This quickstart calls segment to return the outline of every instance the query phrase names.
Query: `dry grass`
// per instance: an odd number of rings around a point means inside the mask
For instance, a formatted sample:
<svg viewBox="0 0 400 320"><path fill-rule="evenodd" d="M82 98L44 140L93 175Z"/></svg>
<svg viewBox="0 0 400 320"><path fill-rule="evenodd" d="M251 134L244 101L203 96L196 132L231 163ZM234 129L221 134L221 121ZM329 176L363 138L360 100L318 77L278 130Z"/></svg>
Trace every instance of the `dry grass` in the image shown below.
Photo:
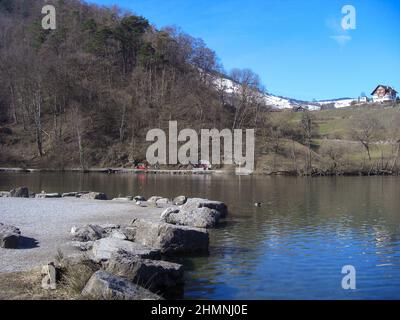
<svg viewBox="0 0 400 320"><path fill-rule="evenodd" d="M78 297L81 293L86 284L92 275L99 268L94 263L89 261L90 260L86 260L79 263L67 265L63 272L62 278L60 283L63 288L68 294L69 296L73 296Z"/></svg>
<svg viewBox="0 0 400 320"><path fill-rule="evenodd" d="M56 290L45 290L41 288L41 282L43 277L41 274L41 268L36 268L29 271L22 272L6 273L0 274L0 300L68 300L83 299L81 292L93 273L99 269L99 265L84 257L78 260L65 259L62 252L58 252L55 258L56 263L59 267L60 277Z"/></svg>
<svg viewBox="0 0 400 320"><path fill-rule="evenodd" d="M66 300L76 298L71 296L61 287L54 291L44 290L41 287L41 283L42 277L40 268L38 268L30 271L9 273L0 274L0 300Z"/></svg>

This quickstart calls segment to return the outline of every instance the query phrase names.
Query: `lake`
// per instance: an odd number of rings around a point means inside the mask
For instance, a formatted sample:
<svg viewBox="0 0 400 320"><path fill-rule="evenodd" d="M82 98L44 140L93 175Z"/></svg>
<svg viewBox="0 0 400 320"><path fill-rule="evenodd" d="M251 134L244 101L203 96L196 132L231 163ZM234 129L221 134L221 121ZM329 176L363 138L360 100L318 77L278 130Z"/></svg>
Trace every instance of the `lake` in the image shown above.
<svg viewBox="0 0 400 320"><path fill-rule="evenodd" d="M314 178L212 175L174 175L116 174L110 175L99 173L0 173L0 190L8 190L17 186L27 186L34 192L62 192L82 190L103 191L110 197L133 195L174 197L181 194L224 201L229 206L229 217L220 228L210 231L210 256L180 259L186 270L185 298L208 299L400 299L400 177L328 177ZM343 276L341 272L344 265L353 265L356 271L356 290L343 290L341 284ZM262 207L255 207L254 202L262 202Z"/></svg>

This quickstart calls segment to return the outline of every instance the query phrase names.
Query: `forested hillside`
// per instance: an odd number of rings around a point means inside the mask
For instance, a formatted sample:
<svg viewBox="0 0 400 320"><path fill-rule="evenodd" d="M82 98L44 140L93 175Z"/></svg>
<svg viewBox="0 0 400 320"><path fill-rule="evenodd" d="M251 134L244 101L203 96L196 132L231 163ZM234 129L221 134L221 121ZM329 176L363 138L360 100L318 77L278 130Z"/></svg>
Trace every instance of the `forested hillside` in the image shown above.
<svg viewBox="0 0 400 320"><path fill-rule="evenodd" d="M193 38L173 26L158 30L145 18L114 8L99 7L76 0L0 0L0 165L5 167L14 166L52 168L60 169L73 167L128 166L145 159L145 151L149 144L145 140L147 130L154 128L167 129L169 120L177 120L179 129L188 127L198 130L205 128L256 128L256 167L258 172L271 173L319 174L387 172L398 171L399 140L398 111L387 110L381 105L366 113L362 107L348 115L347 110L332 110L329 117L323 118L328 112L270 112L265 100L260 98L263 89L258 76L250 70L232 70L227 77L215 53L200 39ZM51 3L57 8L57 30L44 30L41 25L43 5ZM242 90L229 92L222 86L215 86L216 79L228 77L240 86ZM340 132L333 132L332 123L342 125ZM385 146L385 152L378 151L381 146ZM382 117L391 121L382 122Z"/></svg>
<svg viewBox="0 0 400 320"><path fill-rule="evenodd" d="M1 73L0 86L1 124L13 125L14 146L2 155L2 163L17 163L24 160L28 166L37 165L48 165L60 167L80 164L84 166L122 164L128 160L143 159L145 148L145 133L152 128L166 128L169 120L178 120L179 127L189 126L195 129L214 127L218 128L254 125L251 102L248 98L238 109L228 102L223 92L216 90L209 75L217 75L221 70L215 53L201 41L172 28L156 30L145 18L122 12L115 8L102 8L74 0L53 1L57 11L57 30L43 30L41 26L41 8L45 2L36 0L0 0L0 63ZM257 76L248 71L236 70L234 74L238 81L246 82L250 88L258 86ZM246 108L245 114L238 114L240 107Z"/></svg>

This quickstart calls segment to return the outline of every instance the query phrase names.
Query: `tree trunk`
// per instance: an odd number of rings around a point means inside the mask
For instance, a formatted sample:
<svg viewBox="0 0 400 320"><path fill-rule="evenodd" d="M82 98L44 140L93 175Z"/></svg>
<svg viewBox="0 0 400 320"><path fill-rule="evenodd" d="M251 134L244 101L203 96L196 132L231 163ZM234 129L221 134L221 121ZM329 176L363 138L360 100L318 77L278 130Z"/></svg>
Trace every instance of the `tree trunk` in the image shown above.
<svg viewBox="0 0 400 320"><path fill-rule="evenodd" d="M38 151L40 157L43 157L43 140L42 133L41 112L41 99L40 92L36 92L38 93L35 93L34 102L34 119L35 125L36 139Z"/></svg>
<svg viewBox="0 0 400 320"><path fill-rule="evenodd" d="M400 153L400 142L397 143L397 148L395 157L391 166L391 170L389 171L393 171L395 167L397 161Z"/></svg>
<svg viewBox="0 0 400 320"><path fill-rule="evenodd" d="M79 108L75 106L74 110L75 126L77 138L78 147L80 164L82 171L85 171L86 167L85 164L84 153L84 149L82 141L82 133L80 123L81 118L80 120Z"/></svg>
<svg viewBox="0 0 400 320"><path fill-rule="evenodd" d="M125 105L124 105L122 109L121 121L119 131L119 139L121 143L122 143L124 139L125 127L126 111L127 109Z"/></svg>
<svg viewBox="0 0 400 320"><path fill-rule="evenodd" d="M15 124L19 123L18 122L16 109L15 92L13 85L10 85L11 102L12 112L12 116L14 123Z"/></svg>

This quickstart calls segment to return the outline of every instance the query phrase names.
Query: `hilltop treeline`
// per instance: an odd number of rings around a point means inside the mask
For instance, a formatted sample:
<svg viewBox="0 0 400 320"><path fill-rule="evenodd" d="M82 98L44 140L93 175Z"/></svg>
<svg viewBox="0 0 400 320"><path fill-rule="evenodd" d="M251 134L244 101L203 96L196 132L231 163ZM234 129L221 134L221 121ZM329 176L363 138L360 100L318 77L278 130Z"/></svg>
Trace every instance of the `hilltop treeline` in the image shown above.
<svg viewBox="0 0 400 320"><path fill-rule="evenodd" d="M199 131L203 128L256 128L256 170L261 173L280 174L389 174L399 172L400 142L400 118L397 105L353 106L346 110L330 110L315 112L271 112L262 97L263 89L258 76L250 70L234 69L227 75L214 52L200 39L193 38L174 27L156 28L145 18L113 7L109 8L90 5L78 0L0 0L0 166L47 167L61 169L69 167L130 166L145 159L146 148L150 145L145 139L148 130L154 128L168 129L168 121L177 120L179 129L188 127ZM42 29L42 6L52 3L56 9L56 30ZM219 81L228 78L235 82L241 90L226 90L226 81Z"/></svg>
<svg viewBox="0 0 400 320"><path fill-rule="evenodd" d="M76 0L41 1L35 0L0 0L0 89L1 123L13 124L20 128L32 152L31 163L51 163L57 166L79 162L83 166L114 164L143 159L145 135L150 128L167 128L168 120L178 120L179 127L204 128L236 128L256 125L257 119L255 115L261 102L249 96L261 87L258 77L249 70L233 70L232 76L247 87L248 95L246 90L236 97L227 96L222 87L216 87L215 82L222 70L215 53L201 41L171 27L158 30L145 18L114 8L99 7ZM57 26L56 30L44 30L41 25L43 4L55 5Z"/></svg>

